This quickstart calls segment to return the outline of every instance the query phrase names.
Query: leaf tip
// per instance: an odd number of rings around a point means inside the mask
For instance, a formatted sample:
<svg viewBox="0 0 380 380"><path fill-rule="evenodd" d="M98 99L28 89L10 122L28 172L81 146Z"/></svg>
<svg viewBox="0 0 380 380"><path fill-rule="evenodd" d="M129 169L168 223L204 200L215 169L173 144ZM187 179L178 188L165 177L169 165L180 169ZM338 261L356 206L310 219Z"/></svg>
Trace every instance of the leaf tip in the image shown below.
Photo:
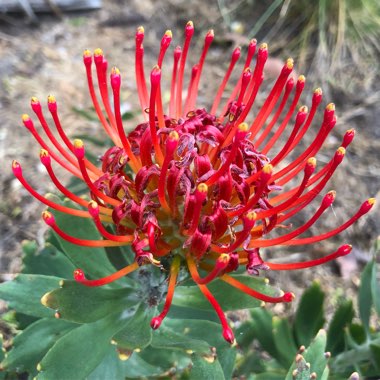
<svg viewBox="0 0 380 380"><path fill-rule="evenodd" d="M47 292L49 293L44 294L41 299L40 301L43 306L48 307L49 307L49 297L51 293L52 292Z"/></svg>
<svg viewBox="0 0 380 380"><path fill-rule="evenodd" d="M130 357L132 355L133 351L129 350L123 349L120 347L117 348L117 349L119 360L123 361L127 361Z"/></svg>
<svg viewBox="0 0 380 380"><path fill-rule="evenodd" d="M299 348L298 353L301 354L304 352L305 352L306 348L304 345L301 345Z"/></svg>

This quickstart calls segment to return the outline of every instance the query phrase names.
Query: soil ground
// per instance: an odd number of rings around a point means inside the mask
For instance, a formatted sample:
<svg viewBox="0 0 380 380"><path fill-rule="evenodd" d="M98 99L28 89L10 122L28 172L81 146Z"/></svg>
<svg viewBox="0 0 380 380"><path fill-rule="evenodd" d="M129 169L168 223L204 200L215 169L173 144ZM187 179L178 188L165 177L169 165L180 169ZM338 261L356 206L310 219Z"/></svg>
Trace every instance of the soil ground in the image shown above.
<svg viewBox="0 0 380 380"><path fill-rule="evenodd" d="M41 193L54 190L38 159L39 148L27 131L22 126L19 115L32 112L29 108L30 96L36 96L44 103L48 93L56 96L64 126L69 135L89 134L99 138L103 136L98 124L87 120L73 111L73 107L87 110L90 106L81 54L86 47L93 50L99 46L103 49L110 65L117 65L123 74L123 104L133 110L139 109L134 78L134 36L136 27L143 24L145 28L146 70L154 65L161 37L167 28L173 31L173 46L182 43L184 24L192 19L196 28L193 50L200 52L204 33L210 28L215 29L216 41L209 54L205 75L201 83L203 95L199 99L200 104L209 105L227 66L230 53L236 44L246 45L248 40L236 31L232 33L224 22L217 1L210 1L206 7L201 0L190 1L170 0L105 0L100 11L65 14L61 20L51 14L39 15L39 25L30 25L19 15L8 15L0 18L0 150L0 272L4 281L10 278L20 269L21 240L36 239L42 244L45 228L39 216L44 207L27 193L14 178L11 171L11 160L16 159L22 163L25 175L33 186ZM376 196L379 201L380 169L380 111L377 105L380 98L380 82L376 81L370 86L362 87L359 79L364 73L357 73L355 94L330 88L331 99L324 99L324 105L331 101L337 104L338 124L318 158L320 163L327 162L347 129L355 128L358 135L350 147L345 160L332 180L329 189L337 189L337 201L314 232L319 233L345 221L366 198ZM336 296L343 294L350 296L355 292L362 263L370 258L370 250L379 233L380 222L379 209L377 208L333 241L307 248L307 252L330 253L336 245L346 242L354 246L352 258L338 265L332 264L313 270L277 275L273 281L298 294L317 277ZM277 60L286 58L286 50L277 49L267 73L271 83L278 68ZM257 9L247 9L242 16L241 27L250 31L250 23L259 16ZM309 94L322 83L312 75L304 94ZM297 258L306 252L292 250L293 258ZM135 121L129 121L131 127L142 119L137 116ZM311 95L305 95L303 101L309 104ZM257 101L262 103L266 95L262 93ZM63 182L69 179L61 172Z"/></svg>

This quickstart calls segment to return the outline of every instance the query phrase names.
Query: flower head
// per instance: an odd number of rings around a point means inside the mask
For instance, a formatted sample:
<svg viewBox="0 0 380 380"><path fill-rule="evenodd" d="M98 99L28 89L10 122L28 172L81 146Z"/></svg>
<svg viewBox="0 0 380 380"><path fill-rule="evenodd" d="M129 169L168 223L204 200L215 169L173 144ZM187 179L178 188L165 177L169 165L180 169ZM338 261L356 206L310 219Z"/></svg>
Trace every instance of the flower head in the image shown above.
<svg viewBox="0 0 380 380"><path fill-rule="evenodd" d="M261 256L261 248L283 245L304 245L327 239L343 231L371 209L374 200L369 198L349 220L332 230L319 235L301 237L323 214L335 199L335 191L325 192L326 184L344 158L346 149L353 139L355 131L349 130L328 163L317 169L316 155L336 123L334 104L327 105L322 121L310 145L291 160L291 154L309 130L322 99L322 90L314 90L310 108L302 106L296 111L305 83L304 75L295 82L292 76L293 60L287 60L263 105L252 113L256 96L263 81L263 69L268 56L267 44L258 47L253 71L249 68L256 49L256 40L250 42L241 74L227 100L222 102L232 72L241 54L240 47L234 50L227 70L209 110L197 105L198 90L207 53L214 37L213 30L207 33L198 63L192 67L187 91L184 91L185 70L194 28L190 21L186 26L183 47L175 47L172 66L168 68L166 54L172 39L170 30L163 35L157 63L152 69L148 81L144 69L144 28L138 28L136 34L135 71L138 96L144 121L128 133L123 123L120 107L121 74L118 68L111 68L109 79L107 62L100 48L93 53L86 50L83 56L90 95L100 123L114 144L101 156L101 166L96 166L87 159L83 140L70 141L61 126L56 99L48 96L48 108L60 138L60 142L52 132L37 98L32 98L31 106L47 137L43 138L28 115L22 115L22 122L41 146L40 159L58 190L81 208L63 206L39 194L24 178L20 164L14 160L12 166L14 174L33 196L51 208L78 218L92 218L104 240L88 240L69 235L56 223L53 213L45 211L42 218L60 237L76 245L91 247L131 246L135 256L132 264L104 278L89 280L81 269L74 270L74 279L87 286L100 286L114 281L148 263L161 268L162 259L170 263L167 294L162 312L151 320L152 329L157 329L169 311L180 269L184 267L216 311L222 324L224 338L232 343L235 339L221 308L206 285L217 278L264 302L289 302L294 298L290 292L277 297L261 294L229 275L243 265L252 276L262 270L290 270L315 266L349 253L352 246L344 244L333 253L322 258L294 263L280 264L264 261ZM88 187L90 201L73 194L57 179L52 162L61 166L83 181ZM301 226L272 235L273 230L281 230L289 220L321 195L322 199L312 217ZM162 69L172 71L168 109L162 102ZM279 138L284 132L289 135L285 143ZM95 87L93 76L95 72L98 81ZM106 225L115 225L113 233Z"/></svg>

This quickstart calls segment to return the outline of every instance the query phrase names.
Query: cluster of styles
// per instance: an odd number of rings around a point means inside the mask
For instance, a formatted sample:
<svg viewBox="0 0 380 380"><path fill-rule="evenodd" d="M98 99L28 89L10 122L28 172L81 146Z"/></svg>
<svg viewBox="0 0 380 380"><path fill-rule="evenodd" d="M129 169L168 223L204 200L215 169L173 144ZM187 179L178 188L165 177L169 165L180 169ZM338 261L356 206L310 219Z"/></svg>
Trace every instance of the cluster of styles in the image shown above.
<svg viewBox="0 0 380 380"><path fill-rule="evenodd" d="M207 32L199 61L192 68L186 93L184 89L185 67L194 30L193 23L187 22L183 46L174 48L174 57L169 69L172 73L168 109L164 109L161 82L165 56L173 36L169 30L163 36L156 65L152 68L148 82L144 70L144 30L141 26L136 31L135 70L137 91L144 121L127 134L120 108L121 73L115 66L108 77L108 64L101 50L85 51L83 57L90 95L99 120L114 145L105 152L98 167L86 159L85 148L81 140L70 141L62 128L55 98L49 95L47 106L60 140L55 137L37 98L32 97L31 106L48 139L41 135L28 115L22 115L23 123L41 147L40 158L56 188L65 196L81 207L76 209L58 204L39 194L27 181L17 160L12 165L14 175L32 195L52 209L69 214L74 218L92 218L104 240L88 240L69 235L57 225L53 213L45 211L42 218L60 237L76 245L91 247L131 246L135 256L132 264L104 278L88 279L80 268L74 272L74 279L86 286L101 286L116 280L145 265L153 265L167 274L168 287L162 312L151 320L151 328L158 329L169 310L180 270L187 271L216 312L221 322L224 338L231 343L235 340L233 333L220 306L206 285L217 278L249 295L265 302L291 302L293 293L284 293L277 297L261 294L229 275L243 265L249 274L256 275L262 270L292 270L316 266L351 252L351 245L343 245L327 256L309 261L281 264L264 261L260 254L260 248L287 245L304 245L328 239L346 229L373 207L374 199L367 199L351 218L333 230L312 237L298 237L313 225L334 202L335 191L323 192L328 181L344 158L346 149L354 137L354 130L348 130L328 163L317 169L315 157L336 123L335 108L332 103L326 106L321 124L312 128L316 131L311 143L292 160L288 157L309 130L322 99L322 90L316 89L312 95L310 110L305 105L296 110L305 84L305 77L301 75L296 81L292 76L293 60L287 59L264 104L250 113L263 80L263 70L269 54L266 43L256 47L256 40L250 41L241 73L229 94L224 93L241 52L240 48L234 49L227 71L221 81L210 111L196 105L199 85L207 53L214 37L213 31ZM58 164L88 185L90 201L73 194L59 180L54 172L53 166ZM315 200L320 203L311 218L298 228L289 228L289 220ZM257 49L256 59L253 70L249 67ZM285 133L289 136L284 144L279 137ZM270 236L274 229L286 232ZM94 83L93 66L96 72L97 87ZM164 269L161 264L162 260L170 264ZM113 234L107 227L113 225Z"/></svg>

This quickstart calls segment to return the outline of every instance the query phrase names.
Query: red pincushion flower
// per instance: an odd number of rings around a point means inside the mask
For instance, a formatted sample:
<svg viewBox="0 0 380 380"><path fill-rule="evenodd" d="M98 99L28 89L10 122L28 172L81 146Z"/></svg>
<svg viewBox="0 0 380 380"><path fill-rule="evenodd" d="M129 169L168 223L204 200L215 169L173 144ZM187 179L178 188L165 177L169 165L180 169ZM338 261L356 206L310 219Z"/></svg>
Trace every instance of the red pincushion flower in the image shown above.
<svg viewBox="0 0 380 380"><path fill-rule="evenodd" d="M250 113L263 79L263 69L268 55L267 44L259 46L253 72L249 68L256 49L256 40L250 42L244 66L239 79L222 108L220 103L231 74L241 54L240 48L234 49L228 68L209 111L196 105L199 84L207 52L214 36L212 31L207 33L199 61L192 69L185 100L183 94L185 66L194 28L191 22L186 24L184 48L175 47L168 111L164 111L161 86L161 70L172 36L170 30L163 36L157 64L150 73L150 94L144 72L143 28L137 28L136 39L135 72L139 100L146 120L129 133L125 132L120 109L121 74L117 68L112 68L109 83L107 77L107 62L99 48L93 54L86 50L84 55L89 91L99 120L114 144L101 158L101 168L86 159L84 144L81 140L70 141L63 130L58 115L56 99L48 96L48 107L62 143L55 138L45 118L39 101L32 97L31 106L51 143L42 138L28 115L23 115L23 121L42 148L40 157L57 189L84 209L79 210L59 205L37 193L24 178L20 164L14 161L12 166L15 175L31 194L49 207L76 217L92 218L104 240L87 240L68 235L56 223L52 213L45 211L42 218L58 235L74 244L91 247L115 246L130 244L135 254L134 263L104 278L89 281L81 269L74 271L74 279L87 286L99 286L112 282L146 264L159 265L163 257L170 262L166 300L162 312L151 321L152 328L157 330L169 310L180 268L186 266L192 278L217 312L222 324L224 338L232 344L234 337L221 308L206 286L217 277L251 296L267 302L289 302L294 298L290 292L278 297L266 296L246 286L228 274L243 265L250 274L257 274L259 270L287 270L315 266L349 253L352 247L344 244L335 252L322 258L298 263L278 264L264 261L260 255L260 248L281 245L304 245L324 240L341 232L370 210L375 199L368 199L350 219L340 226L323 234L304 238L298 237L310 228L334 201L335 191L326 192L315 214L303 225L277 237L271 237L271 231L278 228L317 198L344 157L346 149L354 137L354 130L347 131L340 146L328 163L316 171L316 155L336 122L334 105L330 104L325 108L323 120L311 144L292 161L286 160L311 126L315 114L322 100L322 92L318 88L313 94L310 111L304 105L294 114L305 84L305 78L301 75L295 83L291 76L293 61L288 59L266 100L254 117ZM92 200L88 202L72 193L60 183L53 170L51 159L85 182ZM288 125L291 129L288 140L282 145L279 138ZM100 98L97 94L91 75L94 62ZM115 224L115 235L104 227L109 224ZM198 267L209 273L204 277L199 276ZM109 98L109 84L112 91L113 109ZM290 181L297 178L299 184L293 187ZM133 174L127 174L126 167L132 168Z"/></svg>

